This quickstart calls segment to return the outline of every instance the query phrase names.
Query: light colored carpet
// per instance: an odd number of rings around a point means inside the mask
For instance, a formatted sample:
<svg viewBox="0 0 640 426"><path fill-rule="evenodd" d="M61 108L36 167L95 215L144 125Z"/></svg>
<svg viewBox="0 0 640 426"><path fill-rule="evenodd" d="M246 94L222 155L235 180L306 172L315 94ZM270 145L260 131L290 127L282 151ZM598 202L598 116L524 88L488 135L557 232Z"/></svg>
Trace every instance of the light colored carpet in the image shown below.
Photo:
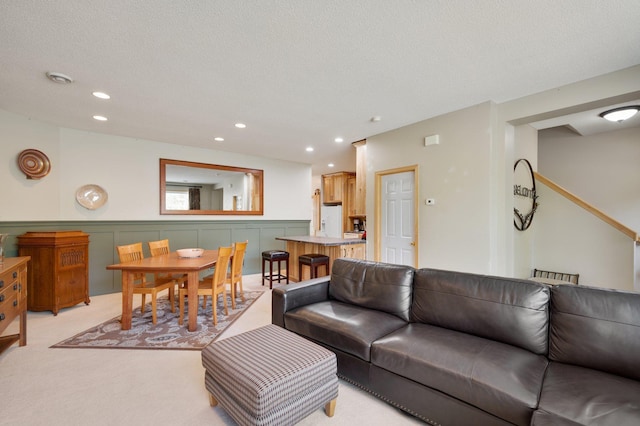
<svg viewBox="0 0 640 426"><path fill-rule="evenodd" d="M55 317L49 312L28 312L27 347L13 346L0 356L0 399L2 403L0 425L36 426L45 425L137 425L234 425L221 407L210 408L204 384L204 372L199 351L71 349L49 348L54 344L121 313L121 293L93 297L89 306L82 304L63 310ZM334 418L327 417L322 410L318 410L298 424L304 426L325 425L330 426L423 424L363 391L341 380ZM271 292L267 291L243 315L223 332L221 339L271 323ZM259 274L245 277L245 291L263 290Z"/></svg>

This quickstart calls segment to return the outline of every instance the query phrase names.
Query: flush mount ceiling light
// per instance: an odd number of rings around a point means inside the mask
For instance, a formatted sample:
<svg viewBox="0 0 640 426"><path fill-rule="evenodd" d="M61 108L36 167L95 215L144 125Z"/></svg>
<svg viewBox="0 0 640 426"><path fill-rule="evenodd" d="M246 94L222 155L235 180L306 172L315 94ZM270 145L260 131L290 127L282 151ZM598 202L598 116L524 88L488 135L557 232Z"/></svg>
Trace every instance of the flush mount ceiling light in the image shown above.
<svg viewBox="0 0 640 426"><path fill-rule="evenodd" d="M640 106L635 105L633 106L625 106L608 110L599 114L599 116L609 121L615 122L619 123L628 119L632 117L640 110Z"/></svg>
<svg viewBox="0 0 640 426"><path fill-rule="evenodd" d="M103 92L96 91L92 93L93 95L94 96L98 98L107 100L110 99L110 95L107 94Z"/></svg>
<svg viewBox="0 0 640 426"><path fill-rule="evenodd" d="M215 137L214 140L220 142L224 141L224 138L220 137Z"/></svg>
<svg viewBox="0 0 640 426"><path fill-rule="evenodd" d="M246 124L242 123L238 122L240 123L236 123L235 126L236 128L240 128L242 129L246 128Z"/></svg>
<svg viewBox="0 0 640 426"><path fill-rule="evenodd" d="M64 74L56 72L47 72L46 75L48 79L52 81L57 83L64 84L72 83L73 79L70 77Z"/></svg>
<svg viewBox="0 0 640 426"><path fill-rule="evenodd" d="M313 152L314 150L314 148L312 147L307 147L306 150L308 152Z"/></svg>
<svg viewBox="0 0 640 426"><path fill-rule="evenodd" d="M345 140L341 137L337 137L333 140L337 143L341 143Z"/></svg>
<svg viewBox="0 0 640 426"><path fill-rule="evenodd" d="M98 115L94 115L93 118L98 121L108 121L108 118L103 116Z"/></svg>

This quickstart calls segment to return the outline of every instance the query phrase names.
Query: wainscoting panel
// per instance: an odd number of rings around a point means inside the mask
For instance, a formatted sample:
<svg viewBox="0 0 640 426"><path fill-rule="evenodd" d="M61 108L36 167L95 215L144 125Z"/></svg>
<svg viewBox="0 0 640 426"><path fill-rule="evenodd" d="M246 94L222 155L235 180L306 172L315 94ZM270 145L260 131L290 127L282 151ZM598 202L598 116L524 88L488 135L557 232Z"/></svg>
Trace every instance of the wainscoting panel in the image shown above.
<svg viewBox="0 0 640 426"><path fill-rule="evenodd" d="M244 274L261 273L261 252L265 250L286 248L284 242L274 239L280 236L309 235L310 220L275 221L245 220L221 221L190 221L53 221L31 222L0 222L0 233L11 234L5 244L6 256L11 257L18 255L17 237L27 232L41 231L79 230L89 234L89 290L91 296L121 291L121 272L105 270L107 265L118 263L116 246L138 242L142 242L145 256L150 256L147 242L168 238L172 251L180 248L199 247L207 249L216 249L220 246L228 246L237 241L249 241L244 266Z"/></svg>

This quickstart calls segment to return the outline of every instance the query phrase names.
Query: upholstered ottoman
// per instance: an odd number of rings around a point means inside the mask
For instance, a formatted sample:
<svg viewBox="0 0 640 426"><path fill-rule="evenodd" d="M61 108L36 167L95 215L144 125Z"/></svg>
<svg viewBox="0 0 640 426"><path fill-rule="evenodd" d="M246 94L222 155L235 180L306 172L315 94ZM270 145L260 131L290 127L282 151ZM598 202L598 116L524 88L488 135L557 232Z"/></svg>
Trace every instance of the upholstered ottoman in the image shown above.
<svg viewBox="0 0 640 426"><path fill-rule="evenodd" d="M209 393L211 406L215 406L219 403L239 425L293 425L314 411L324 406L327 416L333 416L338 392L337 366L335 354L322 347L276 325L272 324L225 339L211 343L202 350L202 362L205 369L205 386Z"/></svg>

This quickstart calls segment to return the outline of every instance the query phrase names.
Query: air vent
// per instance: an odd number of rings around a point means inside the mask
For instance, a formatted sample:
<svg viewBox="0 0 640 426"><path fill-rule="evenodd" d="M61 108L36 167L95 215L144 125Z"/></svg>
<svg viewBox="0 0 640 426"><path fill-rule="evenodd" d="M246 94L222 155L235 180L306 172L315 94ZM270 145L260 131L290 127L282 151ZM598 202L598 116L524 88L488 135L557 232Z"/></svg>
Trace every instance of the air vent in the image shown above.
<svg viewBox="0 0 640 426"><path fill-rule="evenodd" d="M46 74L48 79L49 79L54 82L62 84L66 84L74 82L72 78L64 74L55 72L47 72Z"/></svg>

